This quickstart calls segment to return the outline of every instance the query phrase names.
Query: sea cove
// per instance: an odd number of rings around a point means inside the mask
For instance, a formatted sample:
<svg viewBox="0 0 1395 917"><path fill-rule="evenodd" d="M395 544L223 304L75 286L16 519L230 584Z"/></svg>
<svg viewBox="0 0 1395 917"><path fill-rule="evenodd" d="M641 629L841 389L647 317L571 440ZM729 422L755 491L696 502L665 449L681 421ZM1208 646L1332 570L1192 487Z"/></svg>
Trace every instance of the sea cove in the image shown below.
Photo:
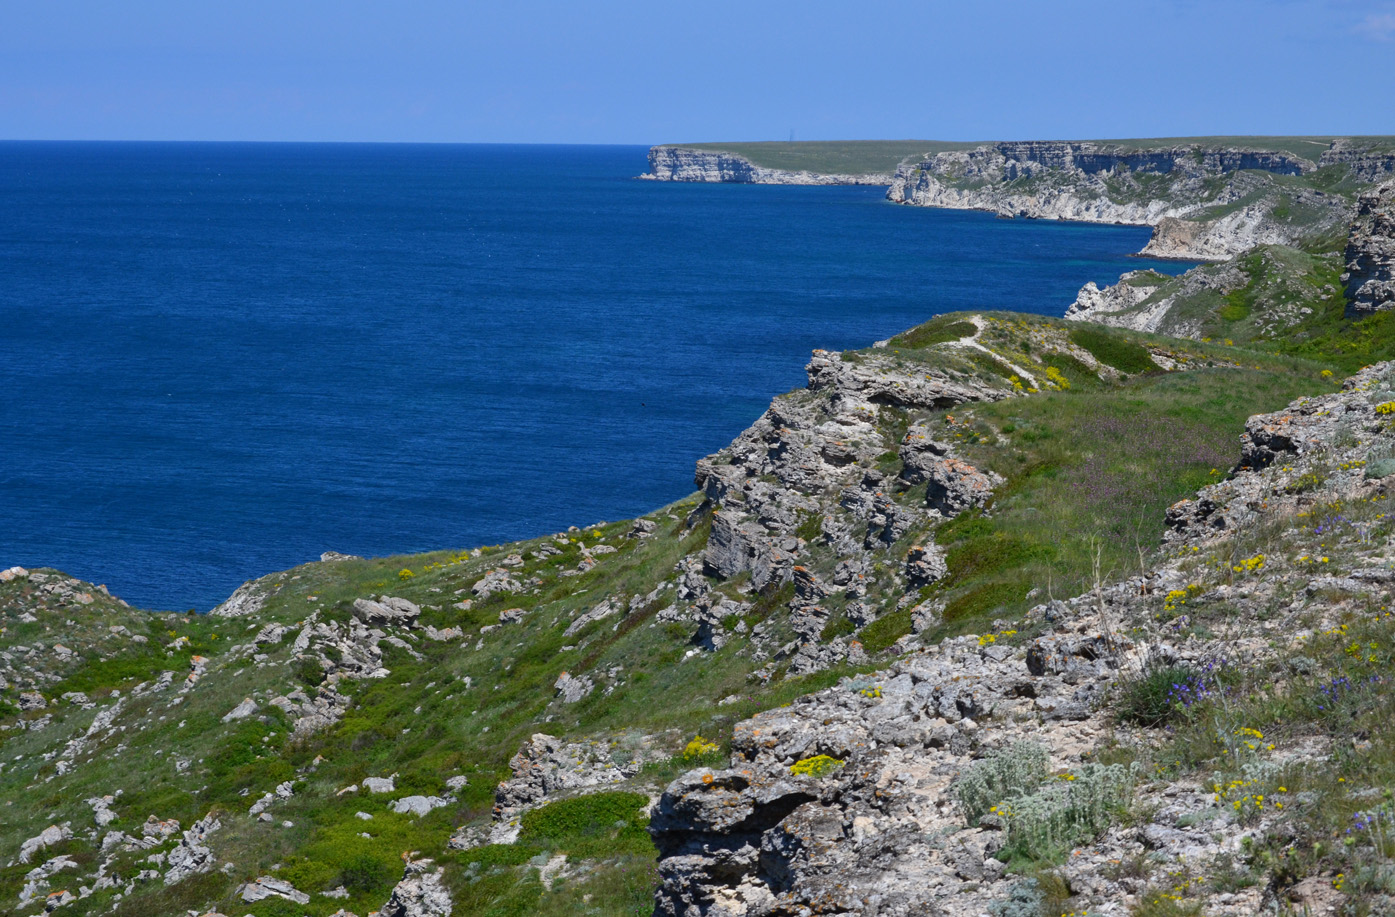
<svg viewBox="0 0 1395 917"><path fill-rule="evenodd" d="M1150 238L1147 227L1081 225L890 205L881 187L784 187L645 183L646 147L0 143L0 265L0 385L9 397L0 425L0 556L8 563L60 567L145 607L209 609L249 577L317 558L325 550L377 555L514 540L585 522L634 516L692 492L693 459L724 446L781 392L801 386L810 350L862 347L947 311L979 308L1061 315L1085 282L1113 283L1122 272L1147 265L1174 274L1189 265L1131 258Z"/></svg>

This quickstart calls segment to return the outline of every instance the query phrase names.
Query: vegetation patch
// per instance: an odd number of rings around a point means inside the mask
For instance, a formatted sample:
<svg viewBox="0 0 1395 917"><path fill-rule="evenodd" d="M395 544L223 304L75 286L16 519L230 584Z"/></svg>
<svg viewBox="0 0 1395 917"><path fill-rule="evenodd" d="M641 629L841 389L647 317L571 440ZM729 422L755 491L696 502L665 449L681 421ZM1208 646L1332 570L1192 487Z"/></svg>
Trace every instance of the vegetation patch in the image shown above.
<svg viewBox="0 0 1395 917"><path fill-rule="evenodd" d="M1083 326L1072 329L1069 335L1071 342L1089 352L1096 360L1117 370L1131 375L1159 371L1158 365L1153 361L1147 348L1118 334Z"/></svg>
<svg viewBox="0 0 1395 917"><path fill-rule="evenodd" d="M595 858L625 853L654 855L654 849L648 830L648 818L644 811L650 802L644 794L625 792L605 792L554 802L524 814L518 842L567 853L576 858Z"/></svg>

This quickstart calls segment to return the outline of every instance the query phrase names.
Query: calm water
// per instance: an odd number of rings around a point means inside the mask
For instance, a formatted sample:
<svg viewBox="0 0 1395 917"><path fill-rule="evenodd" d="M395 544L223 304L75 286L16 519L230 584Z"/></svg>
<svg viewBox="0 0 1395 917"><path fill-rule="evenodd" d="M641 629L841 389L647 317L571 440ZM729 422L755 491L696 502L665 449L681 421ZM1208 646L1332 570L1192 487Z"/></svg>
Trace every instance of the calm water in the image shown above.
<svg viewBox="0 0 1395 917"><path fill-rule="evenodd" d="M646 167L642 147L0 143L0 565L56 566L148 608L211 608L245 579L316 558L325 549L373 555L493 543L642 513L691 492L694 460L723 446L759 414L774 394L799 386L810 349L864 346L944 311L980 306L1059 314L1085 281L1109 282L1133 267L1148 230L1021 221L888 205L879 189L672 185L631 180Z"/></svg>

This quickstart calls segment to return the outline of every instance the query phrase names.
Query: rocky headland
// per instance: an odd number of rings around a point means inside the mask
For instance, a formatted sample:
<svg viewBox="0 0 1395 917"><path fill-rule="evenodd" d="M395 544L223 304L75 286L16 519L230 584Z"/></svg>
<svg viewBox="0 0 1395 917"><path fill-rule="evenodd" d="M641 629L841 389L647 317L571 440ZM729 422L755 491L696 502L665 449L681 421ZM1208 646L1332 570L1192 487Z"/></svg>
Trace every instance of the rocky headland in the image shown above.
<svg viewBox="0 0 1395 917"><path fill-rule="evenodd" d="M1316 162L1287 151L1128 150L1034 143L938 152L933 181L986 195L1034 194L1040 203L1133 187L1138 215L1205 224L1179 196L1234 194L1308 235L1264 243L1172 278L1145 269L1085 293L1068 319L985 311L945 315L859 351L812 353L804 387L781 396L727 447L697 461L692 495L634 520L595 523L516 543L387 558L335 554L248 582L207 615L150 613L53 569L5 569L0 583L0 910L21 915L250 914L254 917L575 914L746 917L811 914L1000 917L1395 913L1395 694L1389 687L1395 656L1395 332L1388 328L1392 183L1368 146L1332 144Z"/></svg>

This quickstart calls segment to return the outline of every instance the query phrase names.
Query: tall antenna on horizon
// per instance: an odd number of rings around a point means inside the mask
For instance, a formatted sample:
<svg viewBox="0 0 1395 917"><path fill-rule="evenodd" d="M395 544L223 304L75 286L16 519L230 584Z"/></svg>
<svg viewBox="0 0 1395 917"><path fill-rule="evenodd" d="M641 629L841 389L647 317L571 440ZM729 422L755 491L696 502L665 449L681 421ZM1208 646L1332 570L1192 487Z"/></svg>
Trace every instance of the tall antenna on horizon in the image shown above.
<svg viewBox="0 0 1395 917"><path fill-rule="evenodd" d="M789 134L789 141L794 143L795 137L795 133L793 128L791 128Z"/></svg>

